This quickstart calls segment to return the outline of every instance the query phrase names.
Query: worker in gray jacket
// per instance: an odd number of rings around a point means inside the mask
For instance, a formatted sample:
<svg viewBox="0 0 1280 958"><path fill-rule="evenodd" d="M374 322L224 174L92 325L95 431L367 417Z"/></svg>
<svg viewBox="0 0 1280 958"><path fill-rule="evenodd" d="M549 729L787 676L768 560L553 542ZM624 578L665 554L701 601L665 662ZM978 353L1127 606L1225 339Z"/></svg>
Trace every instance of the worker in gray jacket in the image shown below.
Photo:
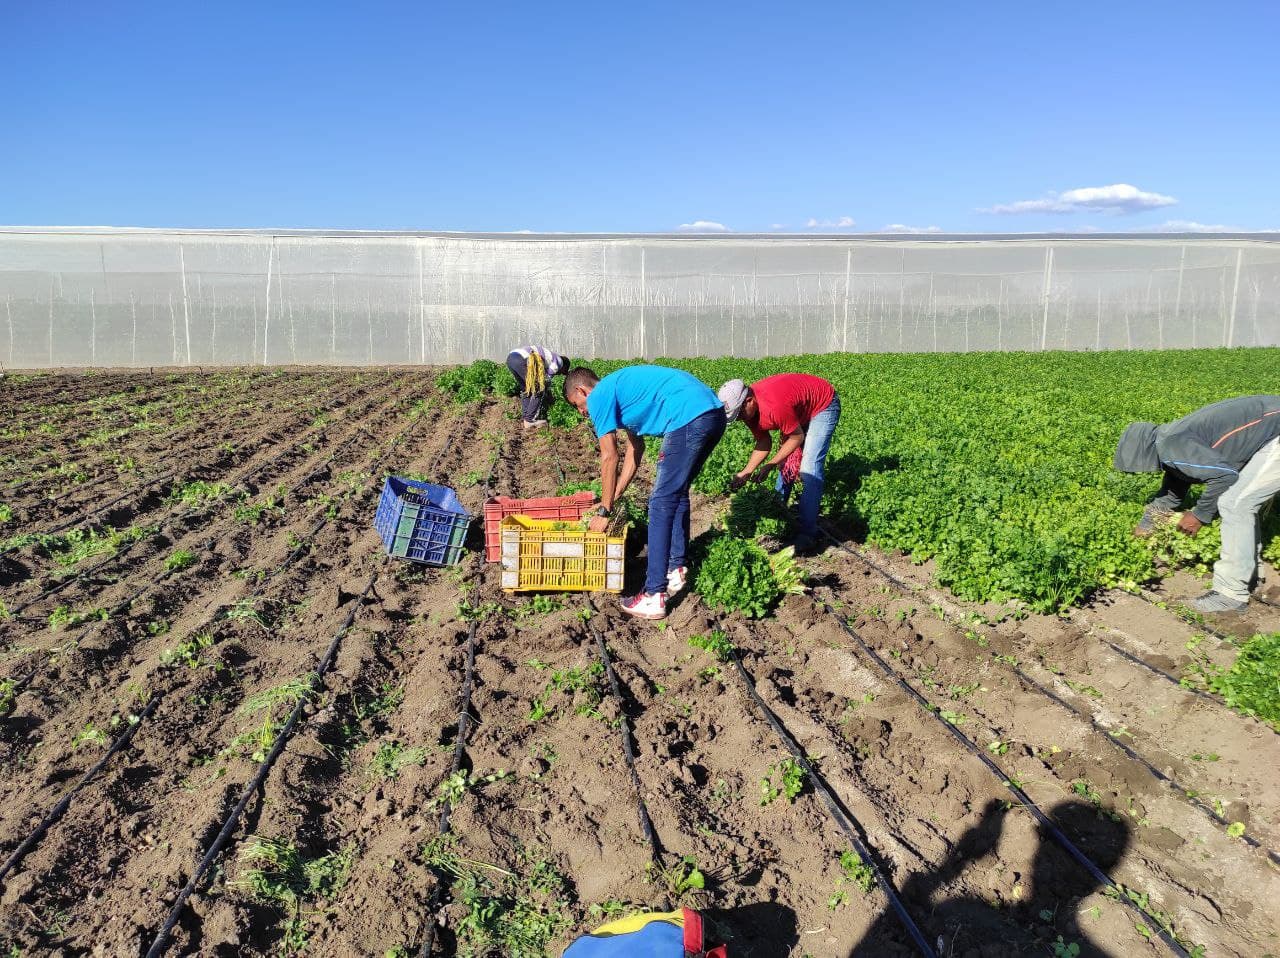
<svg viewBox="0 0 1280 958"><path fill-rule="evenodd" d="M1280 492L1280 395L1255 395L1223 400L1204 407L1172 423L1158 426L1145 421L1128 425L1119 442L1114 459L1115 469L1129 473L1164 471L1164 480L1158 496L1148 504L1134 535L1149 536L1159 519L1181 507L1192 484L1204 483L1204 489L1194 508L1184 512L1178 522L1178 530L1192 536L1219 513L1222 517L1222 551L1214 568L1213 589L1190 604L1201 613L1245 611L1250 591L1259 583L1260 517L1265 506Z"/></svg>

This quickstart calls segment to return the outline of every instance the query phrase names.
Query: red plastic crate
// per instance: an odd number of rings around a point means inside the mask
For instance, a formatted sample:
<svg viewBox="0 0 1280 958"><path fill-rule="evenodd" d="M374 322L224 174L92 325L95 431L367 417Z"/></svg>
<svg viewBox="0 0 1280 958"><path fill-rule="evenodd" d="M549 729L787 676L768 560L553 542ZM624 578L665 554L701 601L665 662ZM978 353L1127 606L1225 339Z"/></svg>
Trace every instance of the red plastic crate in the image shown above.
<svg viewBox="0 0 1280 958"><path fill-rule="evenodd" d="M596 505L597 500L595 494L589 491L581 491L570 496L523 499L501 496L491 498L484 503L484 519L486 560L490 562L500 561L502 552L500 523L508 516L519 515L542 520L579 520Z"/></svg>

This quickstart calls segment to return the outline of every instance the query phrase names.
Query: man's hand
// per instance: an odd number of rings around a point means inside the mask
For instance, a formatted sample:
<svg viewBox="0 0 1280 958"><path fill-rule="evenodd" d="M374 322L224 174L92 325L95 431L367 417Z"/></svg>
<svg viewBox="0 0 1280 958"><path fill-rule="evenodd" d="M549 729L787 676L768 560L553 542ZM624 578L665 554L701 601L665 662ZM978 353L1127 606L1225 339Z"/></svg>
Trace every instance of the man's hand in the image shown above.
<svg viewBox="0 0 1280 958"><path fill-rule="evenodd" d="M1133 528L1132 535L1137 538L1143 539L1148 538L1154 533L1154 528L1140 524Z"/></svg>
<svg viewBox="0 0 1280 958"><path fill-rule="evenodd" d="M606 516L601 516L597 515L591 519L588 525L588 531L595 533L602 533L608 530L610 519Z"/></svg>
<svg viewBox="0 0 1280 958"><path fill-rule="evenodd" d="M1190 510L1183 513L1177 525L1178 530L1187 535L1193 535L1197 534L1204 524Z"/></svg>
<svg viewBox="0 0 1280 958"><path fill-rule="evenodd" d="M731 478L729 484L730 491L737 491L747 484L749 476L736 475Z"/></svg>
<svg viewBox="0 0 1280 958"><path fill-rule="evenodd" d="M775 467L769 464L765 464L756 469L751 476L750 480L755 483L762 483L767 479Z"/></svg>

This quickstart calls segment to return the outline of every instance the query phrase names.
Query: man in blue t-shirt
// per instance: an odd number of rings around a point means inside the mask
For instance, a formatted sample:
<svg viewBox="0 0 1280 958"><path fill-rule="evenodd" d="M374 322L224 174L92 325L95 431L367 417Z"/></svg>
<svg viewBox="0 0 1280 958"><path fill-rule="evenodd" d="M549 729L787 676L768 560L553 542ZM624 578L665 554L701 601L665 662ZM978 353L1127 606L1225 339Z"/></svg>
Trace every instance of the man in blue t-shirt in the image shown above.
<svg viewBox="0 0 1280 958"><path fill-rule="evenodd" d="M564 398L592 422L599 440L602 481L602 505L591 526L594 532L606 529L609 514L634 477L644 454L643 436L663 436L656 480L649 501L648 562L644 591L621 602L625 613L648 620L665 618L667 598L684 590L688 575L686 554L689 535L689 487L726 429L726 414L716 394L696 377L681 370L648 365L625 367L601 379L590 368L578 367L568 373L564 386ZM619 473L616 429L627 432L628 453Z"/></svg>

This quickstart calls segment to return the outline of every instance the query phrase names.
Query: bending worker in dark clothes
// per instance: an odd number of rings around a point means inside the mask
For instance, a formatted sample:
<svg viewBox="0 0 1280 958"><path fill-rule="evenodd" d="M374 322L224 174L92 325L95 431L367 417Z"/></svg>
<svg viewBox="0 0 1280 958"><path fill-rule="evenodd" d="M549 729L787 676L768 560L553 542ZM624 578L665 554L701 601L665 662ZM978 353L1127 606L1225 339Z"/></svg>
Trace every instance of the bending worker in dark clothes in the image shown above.
<svg viewBox="0 0 1280 958"><path fill-rule="evenodd" d="M548 423L547 417L553 401L550 381L555 375L569 372L571 360L542 345L530 345L517 348L510 353L507 360L507 366L516 380L521 396L523 427L524 431L546 427Z"/></svg>
<svg viewBox="0 0 1280 958"><path fill-rule="evenodd" d="M1115 469L1129 473L1164 471L1164 481L1157 497L1148 504L1134 535L1149 536L1159 518L1182 506L1192 484L1204 482L1205 488L1194 508L1183 513L1177 525L1180 531L1193 536L1220 511L1222 518L1222 550L1214 567L1213 590L1190 603L1198 612L1241 612L1247 608L1249 593L1259 583L1260 517L1265 506L1280 492L1280 395L1243 396L1210 404L1174 422L1159 426L1145 421L1129 425L1121 437L1114 459Z"/></svg>

